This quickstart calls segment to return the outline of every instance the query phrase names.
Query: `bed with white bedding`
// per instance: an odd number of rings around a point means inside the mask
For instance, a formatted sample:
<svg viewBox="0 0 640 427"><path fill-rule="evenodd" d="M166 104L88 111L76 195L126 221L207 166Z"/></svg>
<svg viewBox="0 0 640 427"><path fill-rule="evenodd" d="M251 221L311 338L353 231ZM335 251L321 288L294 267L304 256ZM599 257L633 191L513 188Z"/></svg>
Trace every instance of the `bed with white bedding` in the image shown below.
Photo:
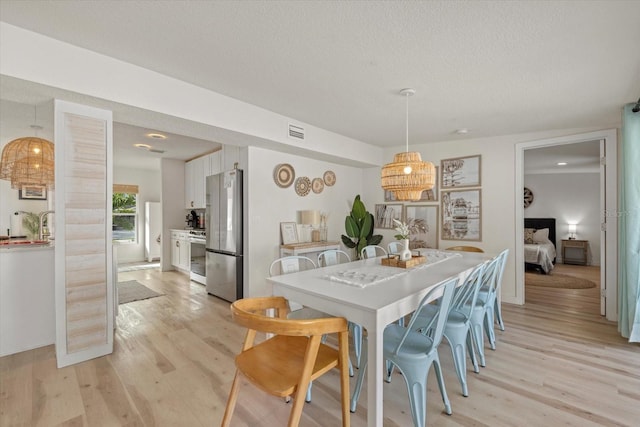
<svg viewBox="0 0 640 427"><path fill-rule="evenodd" d="M534 268L542 271L543 273L548 274L554 267L556 255L555 234L555 218L525 218L524 241L525 266L530 269Z"/></svg>
<svg viewBox="0 0 640 427"><path fill-rule="evenodd" d="M544 273L549 273L554 267L554 261L556 254L555 246L550 242L546 243L524 244L524 253L525 263L538 266Z"/></svg>

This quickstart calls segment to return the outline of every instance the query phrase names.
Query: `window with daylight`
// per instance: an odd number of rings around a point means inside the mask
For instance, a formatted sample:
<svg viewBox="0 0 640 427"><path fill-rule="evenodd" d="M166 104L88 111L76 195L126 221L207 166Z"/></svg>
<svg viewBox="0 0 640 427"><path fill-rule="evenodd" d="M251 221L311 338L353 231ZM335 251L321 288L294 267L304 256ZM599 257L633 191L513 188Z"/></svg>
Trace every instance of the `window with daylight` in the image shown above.
<svg viewBox="0 0 640 427"><path fill-rule="evenodd" d="M113 188L112 205L113 211L112 226L113 234L112 238L114 242L125 243L137 243L138 230L137 217L137 209L138 185L130 185L114 184Z"/></svg>

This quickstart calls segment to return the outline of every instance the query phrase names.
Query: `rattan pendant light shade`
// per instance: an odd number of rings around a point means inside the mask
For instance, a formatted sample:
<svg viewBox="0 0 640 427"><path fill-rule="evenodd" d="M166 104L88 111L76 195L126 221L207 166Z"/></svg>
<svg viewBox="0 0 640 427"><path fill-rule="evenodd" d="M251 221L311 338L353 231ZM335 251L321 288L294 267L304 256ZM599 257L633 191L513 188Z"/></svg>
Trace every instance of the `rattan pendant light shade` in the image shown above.
<svg viewBox="0 0 640 427"><path fill-rule="evenodd" d="M435 184L435 166L430 162L426 162L422 161L420 153L408 151L408 97L414 94L416 90L410 89L403 89L400 93L407 97L406 126L406 152L395 154L394 161L383 166L381 173L381 185L384 190L392 191L395 196L395 200L402 201L417 201L421 199L423 191L432 189Z"/></svg>
<svg viewBox="0 0 640 427"><path fill-rule="evenodd" d="M54 170L54 144L47 140L36 137L25 137L16 139L6 144L2 151L2 155L0 159L0 179L11 181L11 187L15 189L20 189L25 185L44 185L49 189L53 189L55 181Z"/></svg>
<svg viewBox="0 0 640 427"><path fill-rule="evenodd" d="M386 190L392 191L395 195L395 199L399 201L417 201L421 199L423 191L433 188L435 181L435 168L431 162L423 162L420 153L416 152L404 152L395 154L393 162L387 164L382 168L381 175L382 187ZM408 165L412 171L408 174L404 172Z"/></svg>

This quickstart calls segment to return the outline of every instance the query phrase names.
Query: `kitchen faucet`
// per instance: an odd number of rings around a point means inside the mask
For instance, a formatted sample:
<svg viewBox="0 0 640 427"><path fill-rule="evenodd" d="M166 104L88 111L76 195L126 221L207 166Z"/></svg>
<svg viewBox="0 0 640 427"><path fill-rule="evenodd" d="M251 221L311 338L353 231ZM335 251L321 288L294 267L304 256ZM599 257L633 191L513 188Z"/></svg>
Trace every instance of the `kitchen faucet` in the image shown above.
<svg viewBox="0 0 640 427"><path fill-rule="evenodd" d="M55 213L54 210L47 210L49 211L44 211L39 213L39 232L38 239L43 241L44 237L44 233L43 229L44 219L47 215L51 213Z"/></svg>

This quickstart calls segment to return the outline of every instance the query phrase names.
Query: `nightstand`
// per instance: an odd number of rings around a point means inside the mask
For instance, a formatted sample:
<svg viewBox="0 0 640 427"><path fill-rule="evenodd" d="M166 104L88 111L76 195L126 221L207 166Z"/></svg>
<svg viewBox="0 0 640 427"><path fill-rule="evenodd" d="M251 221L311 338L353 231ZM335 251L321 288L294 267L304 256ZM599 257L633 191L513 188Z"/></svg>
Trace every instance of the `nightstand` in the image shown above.
<svg viewBox="0 0 640 427"><path fill-rule="evenodd" d="M564 264L568 264L587 265L588 253L588 240L564 239L562 241L562 260Z"/></svg>

